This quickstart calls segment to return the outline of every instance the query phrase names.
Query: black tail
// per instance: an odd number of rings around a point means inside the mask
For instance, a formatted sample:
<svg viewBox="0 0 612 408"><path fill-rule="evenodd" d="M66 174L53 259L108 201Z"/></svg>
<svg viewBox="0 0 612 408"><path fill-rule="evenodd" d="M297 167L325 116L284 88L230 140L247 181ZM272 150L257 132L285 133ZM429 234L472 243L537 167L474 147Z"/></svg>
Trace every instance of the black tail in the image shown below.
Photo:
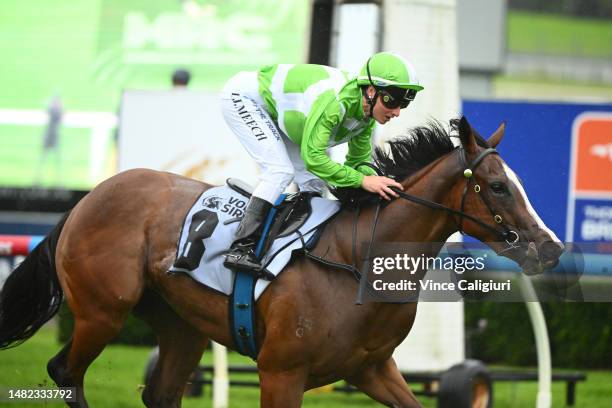
<svg viewBox="0 0 612 408"><path fill-rule="evenodd" d="M0 293L0 349L17 346L34 335L39 328L57 313L63 298L63 292L59 283L55 266L55 253L58 240L63 227L70 212L67 212L46 238L38 244L35 248L15 270L8 277Z"/></svg>

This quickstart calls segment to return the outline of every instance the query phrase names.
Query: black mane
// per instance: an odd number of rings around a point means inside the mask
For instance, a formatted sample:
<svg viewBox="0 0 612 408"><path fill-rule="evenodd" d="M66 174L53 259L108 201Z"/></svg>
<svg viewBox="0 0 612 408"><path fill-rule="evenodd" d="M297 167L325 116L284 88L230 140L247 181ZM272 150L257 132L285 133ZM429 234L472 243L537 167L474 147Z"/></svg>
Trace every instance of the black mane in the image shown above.
<svg viewBox="0 0 612 408"><path fill-rule="evenodd" d="M382 174L397 181L401 182L437 159L449 153L455 149L451 139L451 133L458 135L459 125L459 119L451 119L447 130L438 120L430 120L426 126L421 126L410 129L407 135L399 136L385 143L389 148L375 147L373 154L373 164L380 170ZM345 205L354 205L358 202L377 202L377 194L367 192L360 188L333 188L332 193ZM478 145L482 147L488 147L486 141L472 129Z"/></svg>

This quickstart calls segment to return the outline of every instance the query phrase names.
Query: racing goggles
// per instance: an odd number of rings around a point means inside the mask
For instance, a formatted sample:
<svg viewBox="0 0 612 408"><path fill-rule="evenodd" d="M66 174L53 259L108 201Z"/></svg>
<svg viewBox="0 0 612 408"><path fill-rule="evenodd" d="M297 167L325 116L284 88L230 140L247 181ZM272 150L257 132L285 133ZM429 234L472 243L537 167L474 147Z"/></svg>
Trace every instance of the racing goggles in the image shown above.
<svg viewBox="0 0 612 408"><path fill-rule="evenodd" d="M407 107L415 98L417 91L413 89L406 89L395 87L390 87L379 90L380 99L382 103L386 108L390 109L394 109L398 108L403 109Z"/></svg>

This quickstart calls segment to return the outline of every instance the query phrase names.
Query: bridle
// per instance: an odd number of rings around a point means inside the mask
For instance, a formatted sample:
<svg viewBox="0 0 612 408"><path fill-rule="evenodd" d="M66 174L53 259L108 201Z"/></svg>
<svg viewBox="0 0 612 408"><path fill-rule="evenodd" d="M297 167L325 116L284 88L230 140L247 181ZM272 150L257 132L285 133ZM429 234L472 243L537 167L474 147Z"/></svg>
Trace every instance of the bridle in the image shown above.
<svg viewBox="0 0 612 408"><path fill-rule="evenodd" d="M466 179L466 183L462 194L460 210L461 216L458 224L459 230L462 234L465 234L463 230L463 222L466 215L464 210L465 202L470 186L473 181L473 190L478 195L489 211L493 218L496 224L500 225L502 232L483 223L478 222L479 225L491 230L503 238L506 243L512 247L519 241L519 236L517 232L508 228L503 219L491 205L484 195L480 195L481 188L477 181L474 173L476 169L485 157L490 154L499 154L495 148L488 148L482 151L471 163L467 164L465 149L460 146L460 159L465 168L463 174ZM472 217L468 217L473 221L476 220Z"/></svg>

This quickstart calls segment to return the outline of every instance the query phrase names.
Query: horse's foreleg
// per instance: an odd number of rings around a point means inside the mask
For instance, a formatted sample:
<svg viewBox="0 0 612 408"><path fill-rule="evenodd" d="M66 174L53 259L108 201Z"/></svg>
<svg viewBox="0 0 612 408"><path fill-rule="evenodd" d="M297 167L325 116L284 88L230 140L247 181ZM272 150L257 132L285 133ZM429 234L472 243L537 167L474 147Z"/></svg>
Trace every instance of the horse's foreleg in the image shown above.
<svg viewBox="0 0 612 408"><path fill-rule="evenodd" d="M365 368L357 375L346 380L357 387L373 399L390 407L399 408L421 408L422 406L409 388L397 367L393 359L389 358L388 360Z"/></svg>
<svg viewBox="0 0 612 408"><path fill-rule="evenodd" d="M272 371L262 371L261 368L259 372L260 384L260 408L296 408L301 407L306 379L305 373L303 369L298 369L290 371L282 371L278 372Z"/></svg>
<svg viewBox="0 0 612 408"><path fill-rule="evenodd" d="M194 371L198 364L208 340L193 329L177 323L171 329L177 332L170 331L159 335L159 345L160 349L159 358L152 379L146 387L142 397L143 401L147 407L180 407L182 396L189 378Z"/></svg>
<svg viewBox="0 0 612 408"><path fill-rule="evenodd" d="M158 361L151 379L142 395L143 401L147 407L180 407L182 397L187 381L197 366L208 342L207 338L177 315L168 305L157 299L161 302L145 311L139 306L138 315L150 324L158 335L160 352Z"/></svg>

